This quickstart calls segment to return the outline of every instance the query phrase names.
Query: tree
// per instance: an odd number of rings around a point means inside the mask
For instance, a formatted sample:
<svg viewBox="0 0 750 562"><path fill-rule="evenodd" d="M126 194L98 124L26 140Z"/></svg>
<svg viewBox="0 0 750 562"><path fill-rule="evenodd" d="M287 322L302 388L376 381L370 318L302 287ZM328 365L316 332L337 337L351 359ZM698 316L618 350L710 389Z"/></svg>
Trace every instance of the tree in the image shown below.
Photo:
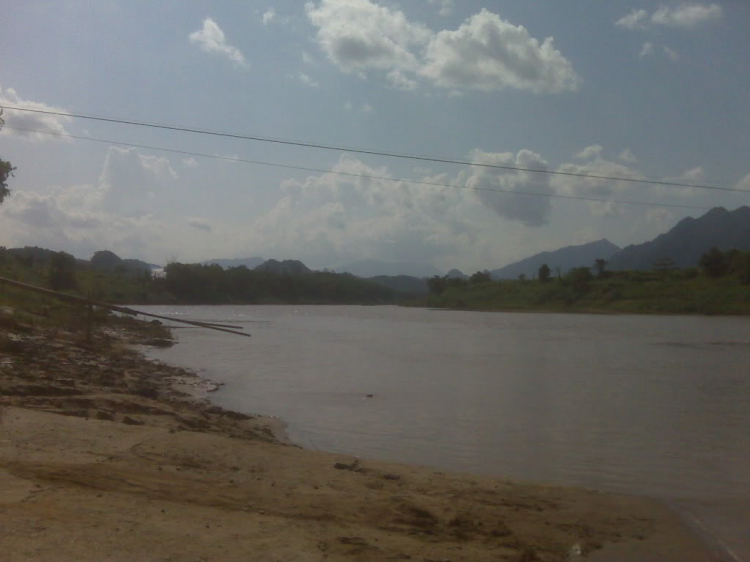
<svg viewBox="0 0 750 562"><path fill-rule="evenodd" d="M588 291L591 281L593 277L589 268L587 267L578 267L570 270L566 277L569 278L575 292L580 293Z"/></svg>
<svg viewBox="0 0 750 562"><path fill-rule="evenodd" d="M0 205L10 193L10 191L7 186L7 181L8 177L12 177L15 169L10 162L0 159ZM4 124L4 120L2 116L2 110L0 110L0 130Z"/></svg>
<svg viewBox="0 0 750 562"><path fill-rule="evenodd" d="M605 269L608 264L608 263L605 259L601 258L595 260L595 267L597 271L597 276L602 279L605 275Z"/></svg>
<svg viewBox="0 0 750 562"><path fill-rule="evenodd" d="M661 272L668 272L673 270L676 268L675 263L673 259L666 257L656 259L651 267L656 271Z"/></svg>
<svg viewBox="0 0 750 562"><path fill-rule="evenodd" d="M484 283L492 281L490 273L486 271L480 272L479 271L470 276L469 281L472 284Z"/></svg>
<svg viewBox="0 0 750 562"><path fill-rule="evenodd" d="M427 284L429 289L432 294L441 295L445 291L447 283L446 279L437 275L427 280Z"/></svg>
<svg viewBox="0 0 750 562"><path fill-rule="evenodd" d="M57 291L77 288L77 282L75 272L75 258L71 255L64 252L57 252L51 258L49 272L49 282L52 289Z"/></svg>
<svg viewBox="0 0 750 562"><path fill-rule="evenodd" d="M548 265L546 263L539 267L538 273L538 277L540 282L545 283L549 281L551 277L551 271Z"/></svg>
<svg viewBox="0 0 750 562"><path fill-rule="evenodd" d="M713 247L700 258L699 265L706 273L710 278L717 278L725 276L729 270L729 265L726 257L717 247Z"/></svg>

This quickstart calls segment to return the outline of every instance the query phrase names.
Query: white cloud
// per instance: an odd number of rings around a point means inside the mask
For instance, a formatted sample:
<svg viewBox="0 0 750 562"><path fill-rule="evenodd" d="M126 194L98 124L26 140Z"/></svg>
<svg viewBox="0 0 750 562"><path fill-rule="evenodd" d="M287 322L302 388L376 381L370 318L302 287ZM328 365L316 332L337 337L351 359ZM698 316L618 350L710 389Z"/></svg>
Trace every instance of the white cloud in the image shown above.
<svg viewBox="0 0 750 562"><path fill-rule="evenodd" d="M668 182L675 182L694 185L700 185L706 182L705 172L702 166L698 166L687 170L678 176L667 177L662 179ZM704 190L688 187L662 186L655 188L661 193L672 195L679 194L686 196L695 196L701 194Z"/></svg>
<svg viewBox="0 0 750 562"><path fill-rule="evenodd" d="M211 18L205 18L202 29L190 34L189 38L191 42L198 45L200 49L206 52L219 54L227 58L235 64L235 65L245 67L247 63L241 51L237 48L228 44L224 33L215 21Z"/></svg>
<svg viewBox="0 0 750 562"><path fill-rule="evenodd" d="M97 189L93 184L50 189L45 194L17 189L0 210L6 239L15 245L37 245L52 249L69 251L80 257L90 257L95 250L110 249L125 257L135 257L161 240L165 225L151 216L125 217L96 208L86 209L81 207L81 201L96 202L91 196Z"/></svg>
<svg viewBox="0 0 750 562"><path fill-rule="evenodd" d="M312 79L310 76L302 72L298 72L295 76L298 80L307 86L315 88L319 88L320 84Z"/></svg>
<svg viewBox="0 0 750 562"><path fill-rule="evenodd" d="M736 184L736 188L738 189L742 189L750 191L750 174L748 174Z"/></svg>
<svg viewBox="0 0 750 562"><path fill-rule="evenodd" d="M467 252L474 252L476 243L475 226L466 216L466 207L480 208L472 197L467 197L468 192L449 188L417 186L408 182L330 174L310 175L304 181L290 180L282 184L284 195L277 204L254 223L249 237L253 242L253 251L266 255L299 256L302 247L310 263L331 266L353 260L373 257L392 260L413 260L416 254L426 261L438 256L459 254L458 247ZM386 167L371 167L357 159L344 156L331 168L332 172L388 178L390 174ZM443 175L425 181L448 182Z"/></svg>
<svg viewBox="0 0 750 562"><path fill-rule="evenodd" d="M156 192L172 181L177 180L178 176L168 158L144 155L133 148L125 149L110 146L99 181L98 192L104 210L126 216L141 216L149 213L150 201Z"/></svg>
<svg viewBox="0 0 750 562"><path fill-rule="evenodd" d="M455 7L455 3L454 0L428 0L430 5L437 5L439 8L439 14L444 17L450 15L453 11Z"/></svg>
<svg viewBox="0 0 750 562"><path fill-rule="evenodd" d="M211 224L207 219L199 217L187 217L187 224L192 227L198 230L206 232L212 232L213 228Z"/></svg>
<svg viewBox="0 0 750 562"><path fill-rule="evenodd" d="M574 156L575 158L582 159L598 158L603 150L603 146L597 144L596 145L592 145L585 148Z"/></svg>
<svg viewBox="0 0 750 562"><path fill-rule="evenodd" d="M636 163L637 159L629 148L622 151L619 156L620 159L626 162L632 163Z"/></svg>
<svg viewBox="0 0 750 562"><path fill-rule="evenodd" d="M396 68L387 74L387 78L391 85L401 90L412 91L418 87L417 81L409 78L401 71Z"/></svg>
<svg viewBox="0 0 750 562"><path fill-rule="evenodd" d="M18 220L33 228L64 228L68 227L81 228L92 228L100 226L102 222L96 214L84 211L76 211L60 207L56 197L49 195L44 195L33 192L18 190L9 201L7 212L7 216Z"/></svg>
<svg viewBox="0 0 750 562"><path fill-rule="evenodd" d="M5 121L5 125L0 131L0 135L16 135L28 141L41 141L60 138L43 132L58 134L67 134L68 132L65 128L65 124L71 121L72 117L19 111L5 109L2 116ZM67 113L62 109L39 102L22 99L12 87L4 90L0 87L0 105L47 111ZM11 127L41 131L41 133L11 130Z"/></svg>
<svg viewBox="0 0 750 562"><path fill-rule="evenodd" d="M648 56L652 56L654 52L654 46L652 43L648 42L644 42L644 43L639 54L639 58L644 58Z"/></svg>
<svg viewBox="0 0 750 562"><path fill-rule="evenodd" d="M357 108L360 111L364 113L370 113L374 111L373 106L368 103L364 103ZM348 112L355 110L355 106L351 101L347 101L344 105L344 109Z"/></svg>
<svg viewBox="0 0 750 562"><path fill-rule="evenodd" d="M652 16L651 20L654 24L685 29L692 29L702 24L720 20L723 15L723 11L720 5L716 4L705 5L694 3L696 4L685 4L673 8L665 6L660 7Z"/></svg>
<svg viewBox="0 0 750 562"><path fill-rule="evenodd" d="M417 57L411 51L412 46L425 44L433 34L425 26L408 21L403 12L374 4L368 0L323 0L317 7L312 1L306 4L307 15L313 25L317 27L317 41L330 60L345 72L359 71L371 68L382 69L416 69L418 65Z"/></svg>
<svg viewBox="0 0 750 562"><path fill-rule="evenodd" d="M605 199L626 193L633 186L633 182L593 177L578 177L578 175L585 175L632 179L644 179L643 174L634 169L619 163L601 157L602 149L600 145L586 148L576 156L583 157L588 161L581 164L565 163L559 166L556 171L574 175L555 175L550 180L551 185L558 194L586 197L592 197ZM589 206L592 212L601 216L614 214L619 212L619 208L605 201L606 204L591 202Z"/></svg>
<svg viewBox="0 0 750 562"><path fill-rule="evenodd" d="M631 30L645 30L649 24L690 30L704 24L720 20L723 16L723 11L720 5L716 4L705 5L697 3L685 3L676 7L663 6L658 9L649 17L647 11L643 9L634 10L629 14L618 20L614 25Z"/></svg>
<svg viewBox="0 0 750 562"><path fill-rule="evenodd" d="M274 7L270 7L263 13L262 17L262 21L264 25L268 25L269 24L274 20L276 13Z"/></svg>
<svg viewBox="0 0 750 562"><path fill-rule="evenodd" d="M481 12L468 19L455 31L440 31L426 48L426 63L419 73L434 80L436 84L444 87L474 89L487 91L498 90L508 87L540 93L557 93L576 90L580 82L570 63L553 46L553 38L547 38L541 44L522 26L515 26L483 8Z"/></svg>
<svg viewBox="0 0 750 562"><path fill-rule="evenodd" d="M642 9L637 10L633 10L630 14L619 19L615 24L617 26L632 30L637 29L644 29L645 27L644 23L648 18L648 13Z"/></svg>
<svg viewBox="0 0 750 562"><path fill-rule="evenodd" d="M191 157L189 158L185 158L181 161L183 165L184 166L188 168L195 168L199 166L198 162L195 158Z"/></svg>
<svg viewBox="0 0 750 562"><path fill-rule="evenodd" d="M409 21L403 12L376 4L368 0L321 0L319 6L310 1L305 6L311 23L318 28L316 37L319 45L331 61L343 71L363 73L370 69L387 71L388 81L400 87L414 90L415 80L406 77L407 73L430 80L434 85L454 90L461 89L488 91L512 88L542 93L556 93L576 90L580 82L569 61L553 47L553 38L548 38L540 43L522 26L516 26L484 9L468 19L455 31L444 30L436 33L422 24Z"/></svg>
<svg viewBox="0 0 750 562"><path fill-rule="evenodd" d="M680 56L678 52L674 50L667 46L664 46L663 50L665 55L668 58L673 62L677 62L680 60Z"/></svg>
<svg viewBox="0 0 750 562"><path fill-rule="evenodd" d="M478 200L504 218L519 222L529 227L539 227L548 222L552 207L549 195L554 194L548 174L523 171L504 170L475 166L460 175L459 182L474 190ZM510 166L538 170L548 170L548 164L541 156L529 150L523 149L516 155L509 153L491 153L475 150L471 155L471 161L478 164L486 164L502 166ZM512 193L502 193L497 191L504 191Z"/></svg>

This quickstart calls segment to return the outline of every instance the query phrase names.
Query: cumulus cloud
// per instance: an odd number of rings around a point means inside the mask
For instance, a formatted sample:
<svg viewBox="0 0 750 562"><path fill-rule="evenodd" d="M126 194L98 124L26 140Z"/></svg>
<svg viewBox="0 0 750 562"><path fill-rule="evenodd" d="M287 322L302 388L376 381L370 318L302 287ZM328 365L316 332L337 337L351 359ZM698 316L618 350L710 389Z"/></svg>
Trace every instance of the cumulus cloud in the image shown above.
<svg viewBox="0 0 750 562"><path fill-rule="evenodd" d="M302 72L298 72L293 76L305 85L313 88L317 88L321 85L314 80L308 75Z"/></svg>
<svg viewBox="0 0 750 562"><path fill-rule="evenodd" d="M516 26L485 9L465 21L456 31L440 31L427 46L425 58L426 64L419 72L442 87L475 89L487 91L499 90L507 87L539 93L556 93L577 90L580 80L571 65L553 45L553 38L547 38L541 44L522 26Z"/></svg>
<svg viewBox="0 0 750 562"><path fill-rule="evenodd" d="M387 78L392 86L398 89L409 91L415 90L418 86L417 81L407 77L401 70L395 69L387 74Z"/></svg>
<svg viewBox="0 0 750 562"><path fill-rule="evenodd" d="M9 201L7 212L7 216L14 218L33 228L74 228L83 229L94 228L102 225L102 218L95 213L67 208L60 204L56 196L49 194L41 194L33 192L18 190Z"/></svg>
<svg viewBox="0 0 750 562"><path fill-rule="evenodd" d="M445 17L451 14L455 8L455 4L454 0L428 0L429 4L438 6L440 15Z"/></svg>
<svg viewBox="0 0 750 562"><path fill-rule="evenodd" d="M632 182L592 177L584 177L556 175L549 180L556 193L584 197L609 198L624 193L633 187ZM556 171L568 174L600 176L633 179L645 179L643 174L634 169L620 163L608 160L602 156L603 148L598 145L587 148L577 154L578 158L587 161L582 163L565 163L559 166ZM618 207L613 205L591 202L590 208L595 214L604 215L610 215L618 211Z"/></svg>
<svg viewBox="0 0 750 562"><path fill-rule="evenodd" d="M519 222L529 227L539 227L548 222L552 207L550 195L554 194L549 175L524 171L502 170L476 166L464 173L460 178L466 187L474 190L478 200L504 218ZM539 155L525 148L515 155L511 153L491 153L475 150L471 155L472 163L516 167L537 170L548 170L548 163Z"/></svg>
<svg viewBox="0 0 750 562"><path fill-rule="evenodd" d="M319 6L309 1L306 5L307 15L313 25L317 27L317 41L330 60L345 72L359 71L371 68L384 69L398 68L414 70L420 65L411 47L427 43L433 33L424 25L410 22L401 11L378 5L368 0L322 0Z"/></svg>
<svg viewBox="0 0 750 562"><path fill-rule="evenodd" d="M192 227L198 230L206 232L212 232L213 229L211 223L207 219L199 217L187 217L187 224Z"/></svg>
<svg viewBox="0 0 750 562"><path fill-rule="evenodd" d="M192 157L188 158L183 158L181 161L183 165L184 166L188 168L197 168L199 165L198 161L195 158Z"/></svg>
<svg viewBox="0 0 750 562"><path fill-rule="evenodd" d="M345 72L364 73L371 69L386 71L389 82L405 89L415 89L415 78L427 79L436 86L456 90L463 89L489 91L511 88L542 93L557 93L577 90L580 81L571 64L553 45L553 37L540 42L522 26L516 26L485 9L469 18L456 31L444 30L436 33L420 23L409 21L402 11L375 4L369 0L321 0L320 4L306 3L307 16L318 30L316 37L318 44L332 62Z"/></svg>
<svg viewBox="0 0 750 562"><path fill-rule="evenodd" d="M742 189L750 191L750 174L746 176L738 182L736 186L738 189Z"/></svg>
<svg viewBox="0 0 750 562"><path fill-rule="evenodd" d="M645 58L645 57L653 55L654 51L654 45L650 42L644 42L644 43L639 54L639 58Z"/></svg>
<svg viewBox="0 0 750 562"><path fill-rule="evenodd" d="M16 135L28 141L42 141L58 138L52 135L43 133L68 134L65 125L73 119L66 115L51 115L5 109L2 116L5 121L5 125L0 131L0 135ZM39 102L22 99L12 87L4 90L0 86L0 105L47 111L67 113L65 110ZM11 127L36 131L40 131L39 133L24 131L12 130Z"/></svg>
<svg viewBox="0 0 750 562"><path fill-rule="evenodd" d="M629 14L618 20L615 24L617 26L632 30L637 29L645 29L645 23L648 19L648 14L646 10L640 9L638 10L634 10Z"/></svg>
<svg viewBox="0 0 750 562"><path fill-rule="evenodd" d="M178 175L167 158L141 154L138 150L131 148L126 149L115 147L110 147L99 179L98 194L104 209L126 216L136 216L148 214L149 202L154 193L168 183L177 179Z"/></svg>
<svg viewBox="0 0 750 562"><path fill-rule="evenodd" d="M264 25L267 25L271 23L275 17L276 13L274 7L270 7L263 13L262 17L262 21Z"/></svg>
<svg viewBox="0 0 750 562"><path fill-rule="evenodd" d="M596 157L599 157L604 148L600 145L596 144L597 145L592 145L585 148L581 151L579 153L575 154L575 158L582 159L588 159Z"/></svg>
<svg viewBox="0 0 750 562"><path fill-rule="evenodd" d="M632 163L636 163L637 159L629 148L622 151L619 156L620 159L626 162Z"/></svg>
<svg viewBox="0 0 750 562"><path fill-rule="evenodd" d="M673 7L662 6L652 15L651 20L654 24L685 29L692 29L702 24L717 21L721 19L723 15L723 11L720 5L716 4L705 5L699 4L684 4L684 5Z"/></svg>
<svg viewBox="0 0 750 562"><path fill-rule="evenodd" d="M464 191L449 188L420 186L409 182L375 178L391 178L388 168L370 166L355 158L343 157L331 168L331 173L309 176L304 180L289 180L282 184L283 196L274 207L258 219L252 227L251 238L258 253L294 256L302 247L313 264L332 265L349 260L371 257L394 260L413 259L416 254L422 259L456 253L458 248L476 241L475 225L466 218L465 205L479 207ZM443 176L420 179L446 184L448 179Z"/></svg>
<svg viewBox="0 0 750 562"><path fill-rule="evenodd" d="M707 5L696 3L687 3L673 7L663 6L658 9L649 17L648 12L643 9L634 10L629 14L616 21L614 25L630 30L643 30L652 25L669 27L690 30L702 25L720 20L723 16L723 11L720 5L714 4Z"/></svg>
<svg viewBox="0 0 750 562"><path fill-rule="evenodd" d="M667 46L664 46L663 50L665 55L669 60L673 62L677 62L680 60L680 56L678 52L675 50Z"/></svg>
<svg viewBox="0 0 750 562"><path fill-rule="evenodd" d="M218 54L225 57L236 65L244 67L248 65L241 51L237 48L228 44L224 33L217 23L210 17L204 20L203 25L201 29L189 35L189 40L205 52Z"/></svg>

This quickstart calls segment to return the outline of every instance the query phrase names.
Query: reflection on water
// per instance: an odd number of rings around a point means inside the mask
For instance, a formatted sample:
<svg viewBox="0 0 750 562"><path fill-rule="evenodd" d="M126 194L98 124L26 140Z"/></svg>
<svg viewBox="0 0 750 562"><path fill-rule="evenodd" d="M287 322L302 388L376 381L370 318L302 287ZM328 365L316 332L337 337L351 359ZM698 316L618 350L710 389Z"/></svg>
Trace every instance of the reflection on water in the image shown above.
<svg viewBox="0 0 750 562"><path fill-rule="evenodd" d="M178 330L179 346L153 352L157 358L199 369L226 386L214 399L233 409L277 415L289 423L289 435L304 446L445 468L674 498L750 498L750 357L750 321L740 318L468 313L382 307L229 306L225 307L150 307L161 314L179 313L194 319L243 323L253 336L250 340L202 330Z"/></svg>

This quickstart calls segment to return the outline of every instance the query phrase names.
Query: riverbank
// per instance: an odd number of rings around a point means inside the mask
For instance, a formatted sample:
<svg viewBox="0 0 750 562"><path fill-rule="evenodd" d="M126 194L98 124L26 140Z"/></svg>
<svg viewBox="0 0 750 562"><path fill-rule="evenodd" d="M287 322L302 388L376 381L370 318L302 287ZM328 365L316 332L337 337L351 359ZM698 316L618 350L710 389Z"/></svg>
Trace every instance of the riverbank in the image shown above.
<svg viewBox="0 0 750 562"><path fill-rule="evenodd" d="M566 560L589 554L643 560L710 560L677 517L660 504L645 499L467 475L442 473L428 468L364 460L302 449L281 442L272 432L273 420L229 412L195 396L205 382L189 371L146 360L128 346L154 334L124 325L98 331L92 344L83 343L79 334L60 329L54 331L3 317L0 351L0 534L7 560L422 560L480 561L485 560Z"/></svg>
<svg viewBox="0 0 750 562"><path fill-rule="evenodd" d="M517 312L546 312L600 314L719 315L750 315L750 285L732 277L713 279L686 271L664 273L642 272L616 272L603 278L586 276L582 279L551 279L546 282L535 280L508 280L473 283L458 281L440 288L439 292L412 303L413 305L456 310Z"/></svg>

